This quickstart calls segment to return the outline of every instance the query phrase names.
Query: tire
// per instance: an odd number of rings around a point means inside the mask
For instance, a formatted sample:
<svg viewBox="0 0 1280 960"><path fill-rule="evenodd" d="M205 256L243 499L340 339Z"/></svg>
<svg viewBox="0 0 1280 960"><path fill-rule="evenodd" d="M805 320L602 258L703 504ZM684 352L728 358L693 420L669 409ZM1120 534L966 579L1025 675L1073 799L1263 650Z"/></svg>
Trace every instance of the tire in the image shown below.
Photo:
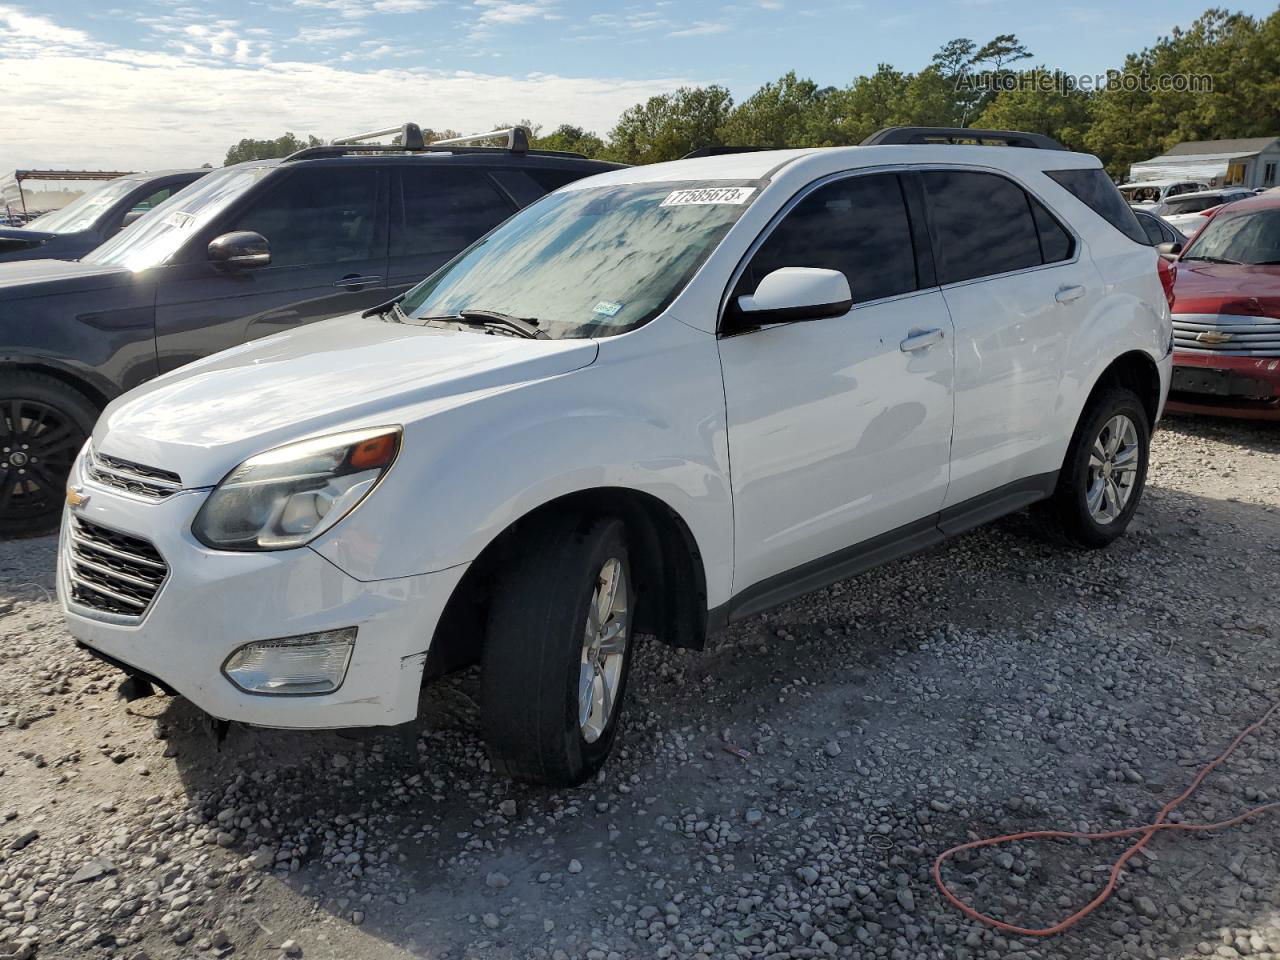
<svg viewBox="0 0 1280 960"><path fill-rule="evenodd" d="M618 732L634 643L632 614L636 597L624 523L613 517L593 519L559 513L535 521L523 535L520 552L496 581L481 661L482 724L493 767L501 774L526 782L554 786L578 785L596 772L607 758ZM603 648L589 658L584 637L599 639L587 617L598 590L607 593L606 579L613 580L616 598L604 624L621 639L621 653L605 655ZM593 695L586 727L582 721L580 687L589 676ZM603 685L610 677L612 694L607 716L603 709Z"/></svg>
<svg viewBox="0 0 1280 960"><path fill-rule="evenodd" d="M1123 387L1108 387L1091 400L1077 425L1053 496L1036 506L1034 512L1043 531L1053 540L1078 548L1095 549L1106 547L1125 532L1140 502L1147 475L1151 429L1145 407L1135 393ZM1125 455L1131 451L1132 461Z"/></svg>
<svg viewBox="0 0 1280 960"><path fill-rule="evenodd" d="M100 411L88 397L53 377L31 371L5 371L0 389L0 536L9 537L43 534L56 530L65 500L66 480L75 457L89 435Z"/></svg>

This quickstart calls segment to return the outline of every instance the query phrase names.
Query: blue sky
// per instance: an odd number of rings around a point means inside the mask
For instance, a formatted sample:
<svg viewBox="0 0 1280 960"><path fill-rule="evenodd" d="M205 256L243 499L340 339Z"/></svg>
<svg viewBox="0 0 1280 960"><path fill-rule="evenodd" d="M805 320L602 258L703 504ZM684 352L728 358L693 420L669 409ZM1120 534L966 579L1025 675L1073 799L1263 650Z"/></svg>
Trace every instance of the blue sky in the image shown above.
<svg viewBox="0 0 1280 960"><path fill-rule="evenodd" d="M412 119L426 126L479 130L498 120L530 119L549 127L570 121L605 133L621 108L685 83L722 83L739 99L791 68L824 84L844 84L883 60L908 71L922 68L942 42L962 35L981 43L999 33L1016 33L1040 62L1076 73L1098 73L1204 11L1207 0L1138 0L1123 6L1085 1L1053 5L997 0L905 4L876 0L640 0L622 3L546 0L142 0L111 6L112 0L0 0L0 113L7 129L0 143L0 172L28 164L135 168L219 162L227 146L243 136L274 136L286 129L329 137ZM1264 16L1275 7L1247 2L1240 9Z"/></svg>

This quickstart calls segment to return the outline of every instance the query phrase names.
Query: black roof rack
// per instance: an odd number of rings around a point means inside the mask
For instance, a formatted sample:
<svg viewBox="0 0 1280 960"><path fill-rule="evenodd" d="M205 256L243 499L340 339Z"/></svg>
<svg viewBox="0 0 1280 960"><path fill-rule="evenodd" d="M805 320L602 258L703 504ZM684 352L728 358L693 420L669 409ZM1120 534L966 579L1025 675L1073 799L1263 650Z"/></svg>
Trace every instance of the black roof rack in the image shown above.
<svg viewBox="0 0 1280 960"><path fill-rule="evenodd" d="M500 129L485 133L446 139L426 144L420 127L412 122L399 127L392 127L338 139L327 145L304 148L284 158L284 162L358 154L401 153L491 153L502 151L520 155L526 154L581 159L586 159L584 154L561 151L531 149L529 143L529 131L522 126ZM400 133L401 144L371 144L363 141L390 135ZM477 141L494 140L505 137L505 144L487 146L477 145Z"/></svg>
<svg viewBox="0 0 1280 960"><path fill-rule="evenodd" d="M711 146L694 149L678 159L690 159L764 151L774 148L758 146Z"/></svg>
<svg viewBox="0 0 1280 960"><path fill-rule="evenodd" d="M1003 146L1055 150L1067 150L1062 144L1043 134L1018 131L1006 131L963 128L910 126L897 126L882 128L864 139L860 145L951 144L964 145Z"/></svg>

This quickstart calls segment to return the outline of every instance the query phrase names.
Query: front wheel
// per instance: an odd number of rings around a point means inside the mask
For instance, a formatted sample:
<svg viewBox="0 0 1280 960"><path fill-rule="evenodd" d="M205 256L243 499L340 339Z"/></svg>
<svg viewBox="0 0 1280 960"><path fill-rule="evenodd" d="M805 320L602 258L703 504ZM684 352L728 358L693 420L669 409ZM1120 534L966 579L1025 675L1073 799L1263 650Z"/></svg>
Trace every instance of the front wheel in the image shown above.
<svg viewBox="0 0 1280 960"><path fill-rule="evenodd" d="M47 533L56 529L65 499L67 478L75 457L91 431L97 416L97 409L84 395L50 376L28 371L5 371L0 389L0 536L8 537Z"/></svg>
<svg viewBox="0 0 1280 960"><path fill-rule="evenodd" d="M1150 426L1146 411L1136 393L1121 387L1110 387L1093 399L1084 412L1071 443L1053 497L1037 506L1036 512L1045 530L1058 540L1084 548L1104 548L1124 533L1137 509L1145 484L1149 458Z"/></svg>
<svg viewBox="0 0 1280 960"><path fill-rule="evenodd" d="M635 591L625 527L619 519L556 515L535 520L521 538L519 555L496 581L482 657L482 721L491 758L497 772L528 782L565 787L583 782L603 765L616 738L630 664Z"/></svg>

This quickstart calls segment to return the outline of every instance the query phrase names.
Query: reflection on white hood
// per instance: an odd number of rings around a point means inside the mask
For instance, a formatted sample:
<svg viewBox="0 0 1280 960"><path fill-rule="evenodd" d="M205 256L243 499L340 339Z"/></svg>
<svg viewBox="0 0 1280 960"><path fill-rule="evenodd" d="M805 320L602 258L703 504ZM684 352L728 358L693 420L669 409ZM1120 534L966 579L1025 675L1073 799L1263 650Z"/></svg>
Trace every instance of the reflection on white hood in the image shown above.
<svg viewBox="0 0 1280 960"><path fill-rule="evenodd" d="M315 324L240 346L186 366L134 390L110 404L94 430L94 446L102 453L179 473L185 487L211 486L248 456L294 440L362 425L402 423L409 407L418 406L417 417L431 411L431 401L456 402L460 396L567 373L593 363L599 349L593 339L539 340L396 323L353 316Z"/></svg>

